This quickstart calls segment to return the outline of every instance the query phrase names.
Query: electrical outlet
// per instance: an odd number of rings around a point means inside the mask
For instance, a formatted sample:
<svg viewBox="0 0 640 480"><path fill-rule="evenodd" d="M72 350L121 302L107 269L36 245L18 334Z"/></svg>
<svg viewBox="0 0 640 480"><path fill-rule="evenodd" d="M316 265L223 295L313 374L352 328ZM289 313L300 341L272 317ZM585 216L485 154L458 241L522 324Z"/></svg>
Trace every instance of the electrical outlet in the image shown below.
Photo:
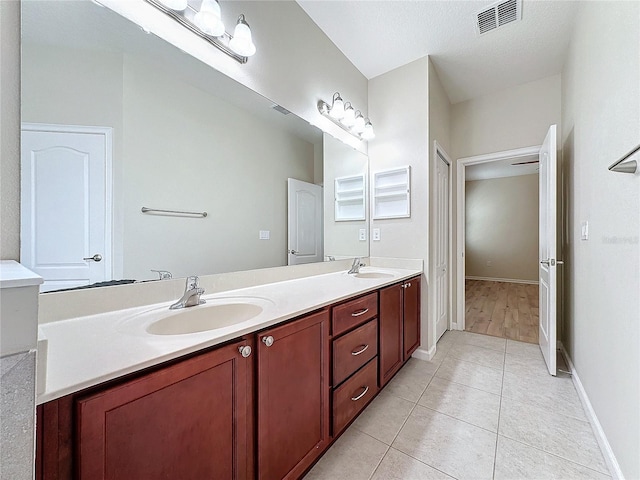
<svg viewBox="0 0 640 480"><path fill-rule="evenodd" d="M363 227L362 229L359 229L359 241L366 241L366 231Z"/></svg>
<svg viewBox="0 0 640 480"><path fill-rule="evenodd" d="M589 225L588 221L585 221L581 223L581 240L588 240L589 236Z"/></svg>
<svg viewBox="0 0 640 480"><path fill-rule="evenodd" d="M381 237L380 228L374 228L372 231L372 237L373 241L380 241Z"/></svg>
<svg viewBox="0 0 640 480"><path fill-rule="evenodd" d="M261 230L260 232L259 230L259 239L262 240L269 240L270 238L270 231L265 231Z"/></svg>

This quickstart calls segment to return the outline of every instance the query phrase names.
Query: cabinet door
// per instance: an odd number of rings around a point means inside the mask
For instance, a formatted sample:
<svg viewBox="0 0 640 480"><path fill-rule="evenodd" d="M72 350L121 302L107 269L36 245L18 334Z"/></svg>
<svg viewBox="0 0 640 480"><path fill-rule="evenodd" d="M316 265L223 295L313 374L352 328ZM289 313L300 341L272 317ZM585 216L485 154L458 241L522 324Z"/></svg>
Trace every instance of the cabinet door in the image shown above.
<svg viewBox="0 0 640 480"><path fill-rule="evenodd" d="M396 284L380 290L379 322L380 338L380 343L379 354L380 362L379 377L380 387L384 386L403 364L403 342L402 293L403 289L401 284Z"/></svg>
<svg viewBox="0 0 640 480"><path fill-rule="evenodd" d="M79 478L83 480L154 479L247 479L253 477L252 460L253 456L252 427L252 356L245 358L239 353L239 347L247 345L252 346L251 342L237 342L156 371L76 401Z"/></svg>
<svg viewBox="0 0 640 480"><path fill-rule="evenodd" d="M267 480L299 477L315 460L329 442L329 313L325 310L258 334L257 345L258 451L258 477Z"/></svg>
<svg viewBox="0 0 640 480"><path fill-rule="evenodd" d="M420 277L415 277L403 283L403 307L404 325L403 329L404 335L404 361L408 360L412 353L417 349L420 344Z"/></svg>

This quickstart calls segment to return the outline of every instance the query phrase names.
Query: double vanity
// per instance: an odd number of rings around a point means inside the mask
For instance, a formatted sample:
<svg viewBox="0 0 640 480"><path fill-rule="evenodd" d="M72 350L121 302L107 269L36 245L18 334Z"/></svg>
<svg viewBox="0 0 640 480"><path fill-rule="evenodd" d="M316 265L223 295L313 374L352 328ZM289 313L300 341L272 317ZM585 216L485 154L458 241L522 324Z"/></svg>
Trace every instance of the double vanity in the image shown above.
<svg viewBox="0 0 640 480"><path fill-rule="evenodd" d="M420 268L395 268L366 266L354 275L344 270L201 295L206 304L170 310L170 301L42 323L39 330L47 343L46 383L38 398L36 479L212 478L271 479L300 478L396 373L420 344Z"/></svg>

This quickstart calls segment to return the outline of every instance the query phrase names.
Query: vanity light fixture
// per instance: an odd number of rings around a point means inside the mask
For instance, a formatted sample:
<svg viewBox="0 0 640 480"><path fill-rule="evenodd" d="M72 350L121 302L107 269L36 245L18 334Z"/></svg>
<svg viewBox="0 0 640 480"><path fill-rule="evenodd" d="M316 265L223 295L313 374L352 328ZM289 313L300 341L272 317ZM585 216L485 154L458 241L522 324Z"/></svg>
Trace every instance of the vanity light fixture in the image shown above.
<svg viewBox="0 0 640 480"><path fill-rule="evenodd" d="M144 0L158 9L185 27L234 59L240 63L246 63L249 57L255 54L256 48L253 42L250 28L243 15L239 15L233 36L226 32L222 18L220 4L217 0Z"/></svg>
<svg viewBox="0 0 640 480"><path fill-rule="evenodd" d="M375 137L372 123L359 110L357 111L350 102L345 102L337 91L332 98L332 104L330 105L322 100L318 101L318 109L321 114L329 119L337 125L360 140L370 140Z"/></svg>

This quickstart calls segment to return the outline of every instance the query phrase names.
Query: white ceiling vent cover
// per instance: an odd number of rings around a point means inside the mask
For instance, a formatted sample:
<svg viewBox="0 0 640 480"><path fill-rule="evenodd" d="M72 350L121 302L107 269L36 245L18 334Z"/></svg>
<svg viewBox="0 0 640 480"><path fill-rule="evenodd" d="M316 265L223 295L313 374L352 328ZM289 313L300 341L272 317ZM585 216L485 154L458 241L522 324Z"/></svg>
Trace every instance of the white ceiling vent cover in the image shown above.
<svg viewBox="0 0 640 480"><path fill-rule="evenodd" d="M521 0L507 0L497 2L481 11L476 14L476 30L480 36L507 24L521 19Z"/></svg>

